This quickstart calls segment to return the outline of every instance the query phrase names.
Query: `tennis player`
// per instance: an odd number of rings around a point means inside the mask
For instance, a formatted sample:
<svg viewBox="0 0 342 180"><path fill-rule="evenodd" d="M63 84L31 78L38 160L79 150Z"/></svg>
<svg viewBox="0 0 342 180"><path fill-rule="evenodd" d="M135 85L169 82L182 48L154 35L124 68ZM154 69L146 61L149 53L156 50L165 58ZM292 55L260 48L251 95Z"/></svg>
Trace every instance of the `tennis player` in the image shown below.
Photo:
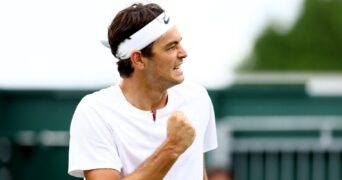
<svg viewBox="0 0 342 180"><path fill-rule="evenodd" d="M182 37L172 19L159 5L151 3L147 4L136 3L119 12L115 17L108 29L108 40L112 54L118 59L117 65L122 80L116 84L88 95L83 98L75 110L71 124L70 131L69 164L69 174L78 177L84 177L88 180L116 180L120 179L145 180L198 180L207 179L204 158L204 153L217 147L215 119L212 103L205 88L198 84L184 80L182 65L188 54L181 45Z"/></svg>

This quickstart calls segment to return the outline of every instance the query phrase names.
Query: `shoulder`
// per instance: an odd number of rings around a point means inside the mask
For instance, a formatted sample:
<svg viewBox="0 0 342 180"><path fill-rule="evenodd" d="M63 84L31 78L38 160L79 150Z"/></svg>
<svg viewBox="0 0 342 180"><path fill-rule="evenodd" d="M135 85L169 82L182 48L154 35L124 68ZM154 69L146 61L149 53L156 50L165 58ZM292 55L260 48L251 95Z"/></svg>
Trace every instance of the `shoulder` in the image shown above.
<svg viewBox="0 0 342 180"><path fill-rule="evenodd" d="M113 106L113 101L109 100L112 99L114 95L110 92L113 92L113 86L106 88L94 92L83 97L77 106L72 119L73 124L78 124L78 126L81 126L80 124L90 124L92 126L97 123L98 125L103 119L104 115L108 114L108 109ZM81 127L86 126L85 125L81 125L83 126Z"/></svg>
<svg viewBox="0 0 342 180"><path fill-rule="evenodd" d="M184 81L184 82L171 88L170 91L171 91L179 96L183 97L185 99L190 100L199 99L197 100L204 99L208 99L209 97L208 93L206 88L200 84L196 82L188 81Z"/></svg>
<svg viewBox="0 0 342 180"><path fill-rule="evenodd" d="M184 81L184 82L180 84L175 86L176 87L171 88L172 90L183 94L192 95L196 96L197 95L202 95L207 94L207 91L205 87L200 84L196 82L190 81Z"/></svg>
<svg viewBox="0 0 342 180"><path fill-rule="evenodd" d="M78 105L78 109L88 109L90 108L95 110L96 109L100 108L100 109L106 106L113 106L114 101L115 103L114 99L118 99L114 96L117 96L117 93L115 93L115 85L114 85L96 91L92 93L85 95L81 100Z"/></svg>

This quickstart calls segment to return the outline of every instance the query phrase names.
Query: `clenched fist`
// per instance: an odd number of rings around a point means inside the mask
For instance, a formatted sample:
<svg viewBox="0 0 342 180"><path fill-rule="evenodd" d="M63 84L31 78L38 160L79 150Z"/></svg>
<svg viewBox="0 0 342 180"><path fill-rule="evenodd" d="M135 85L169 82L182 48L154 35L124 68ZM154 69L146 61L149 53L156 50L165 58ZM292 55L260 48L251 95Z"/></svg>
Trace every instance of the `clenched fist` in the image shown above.
<svg viewBox="0 0 342 180"><path fill-rule="evenodd" d="M187 118L182 112L175 112L173 113L172 113L168 120L167 129L167 137L170 143L172 143L180 155L181 154L193 143L196 134L195 130L191 123Z"/></svg>

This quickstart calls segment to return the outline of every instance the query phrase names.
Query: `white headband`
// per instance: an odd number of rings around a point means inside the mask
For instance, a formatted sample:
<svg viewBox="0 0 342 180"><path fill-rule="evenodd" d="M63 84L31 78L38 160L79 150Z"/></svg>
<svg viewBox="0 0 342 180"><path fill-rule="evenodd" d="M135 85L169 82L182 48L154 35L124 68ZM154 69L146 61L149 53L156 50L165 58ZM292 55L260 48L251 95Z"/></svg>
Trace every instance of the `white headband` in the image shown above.
<svg viewBox="0 0 342 180"><path fill-rule="evenodd" d="M120 59L128 59L133 51L136 50L140 50L142 49L157 39L166 32L172 27L174 26L169 16L168 17L164 11L162 14L161 14L152 21L146 25L138 31L122 42L120 44L117 51L116 56Z"/></svg>

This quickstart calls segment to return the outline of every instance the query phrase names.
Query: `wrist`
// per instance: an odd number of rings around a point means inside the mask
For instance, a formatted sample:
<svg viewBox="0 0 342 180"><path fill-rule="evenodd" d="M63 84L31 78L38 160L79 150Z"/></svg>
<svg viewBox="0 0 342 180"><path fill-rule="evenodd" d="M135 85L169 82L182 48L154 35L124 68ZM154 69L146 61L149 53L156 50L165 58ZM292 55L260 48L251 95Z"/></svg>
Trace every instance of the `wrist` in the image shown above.
<svg viewBox="0 0 342 180"><path fill-rule="evenodd" d="M170 155L172 157L177 159L184 151L178 144L176 140L169 138L167 138L165 142L165 148Z"/></svg>

